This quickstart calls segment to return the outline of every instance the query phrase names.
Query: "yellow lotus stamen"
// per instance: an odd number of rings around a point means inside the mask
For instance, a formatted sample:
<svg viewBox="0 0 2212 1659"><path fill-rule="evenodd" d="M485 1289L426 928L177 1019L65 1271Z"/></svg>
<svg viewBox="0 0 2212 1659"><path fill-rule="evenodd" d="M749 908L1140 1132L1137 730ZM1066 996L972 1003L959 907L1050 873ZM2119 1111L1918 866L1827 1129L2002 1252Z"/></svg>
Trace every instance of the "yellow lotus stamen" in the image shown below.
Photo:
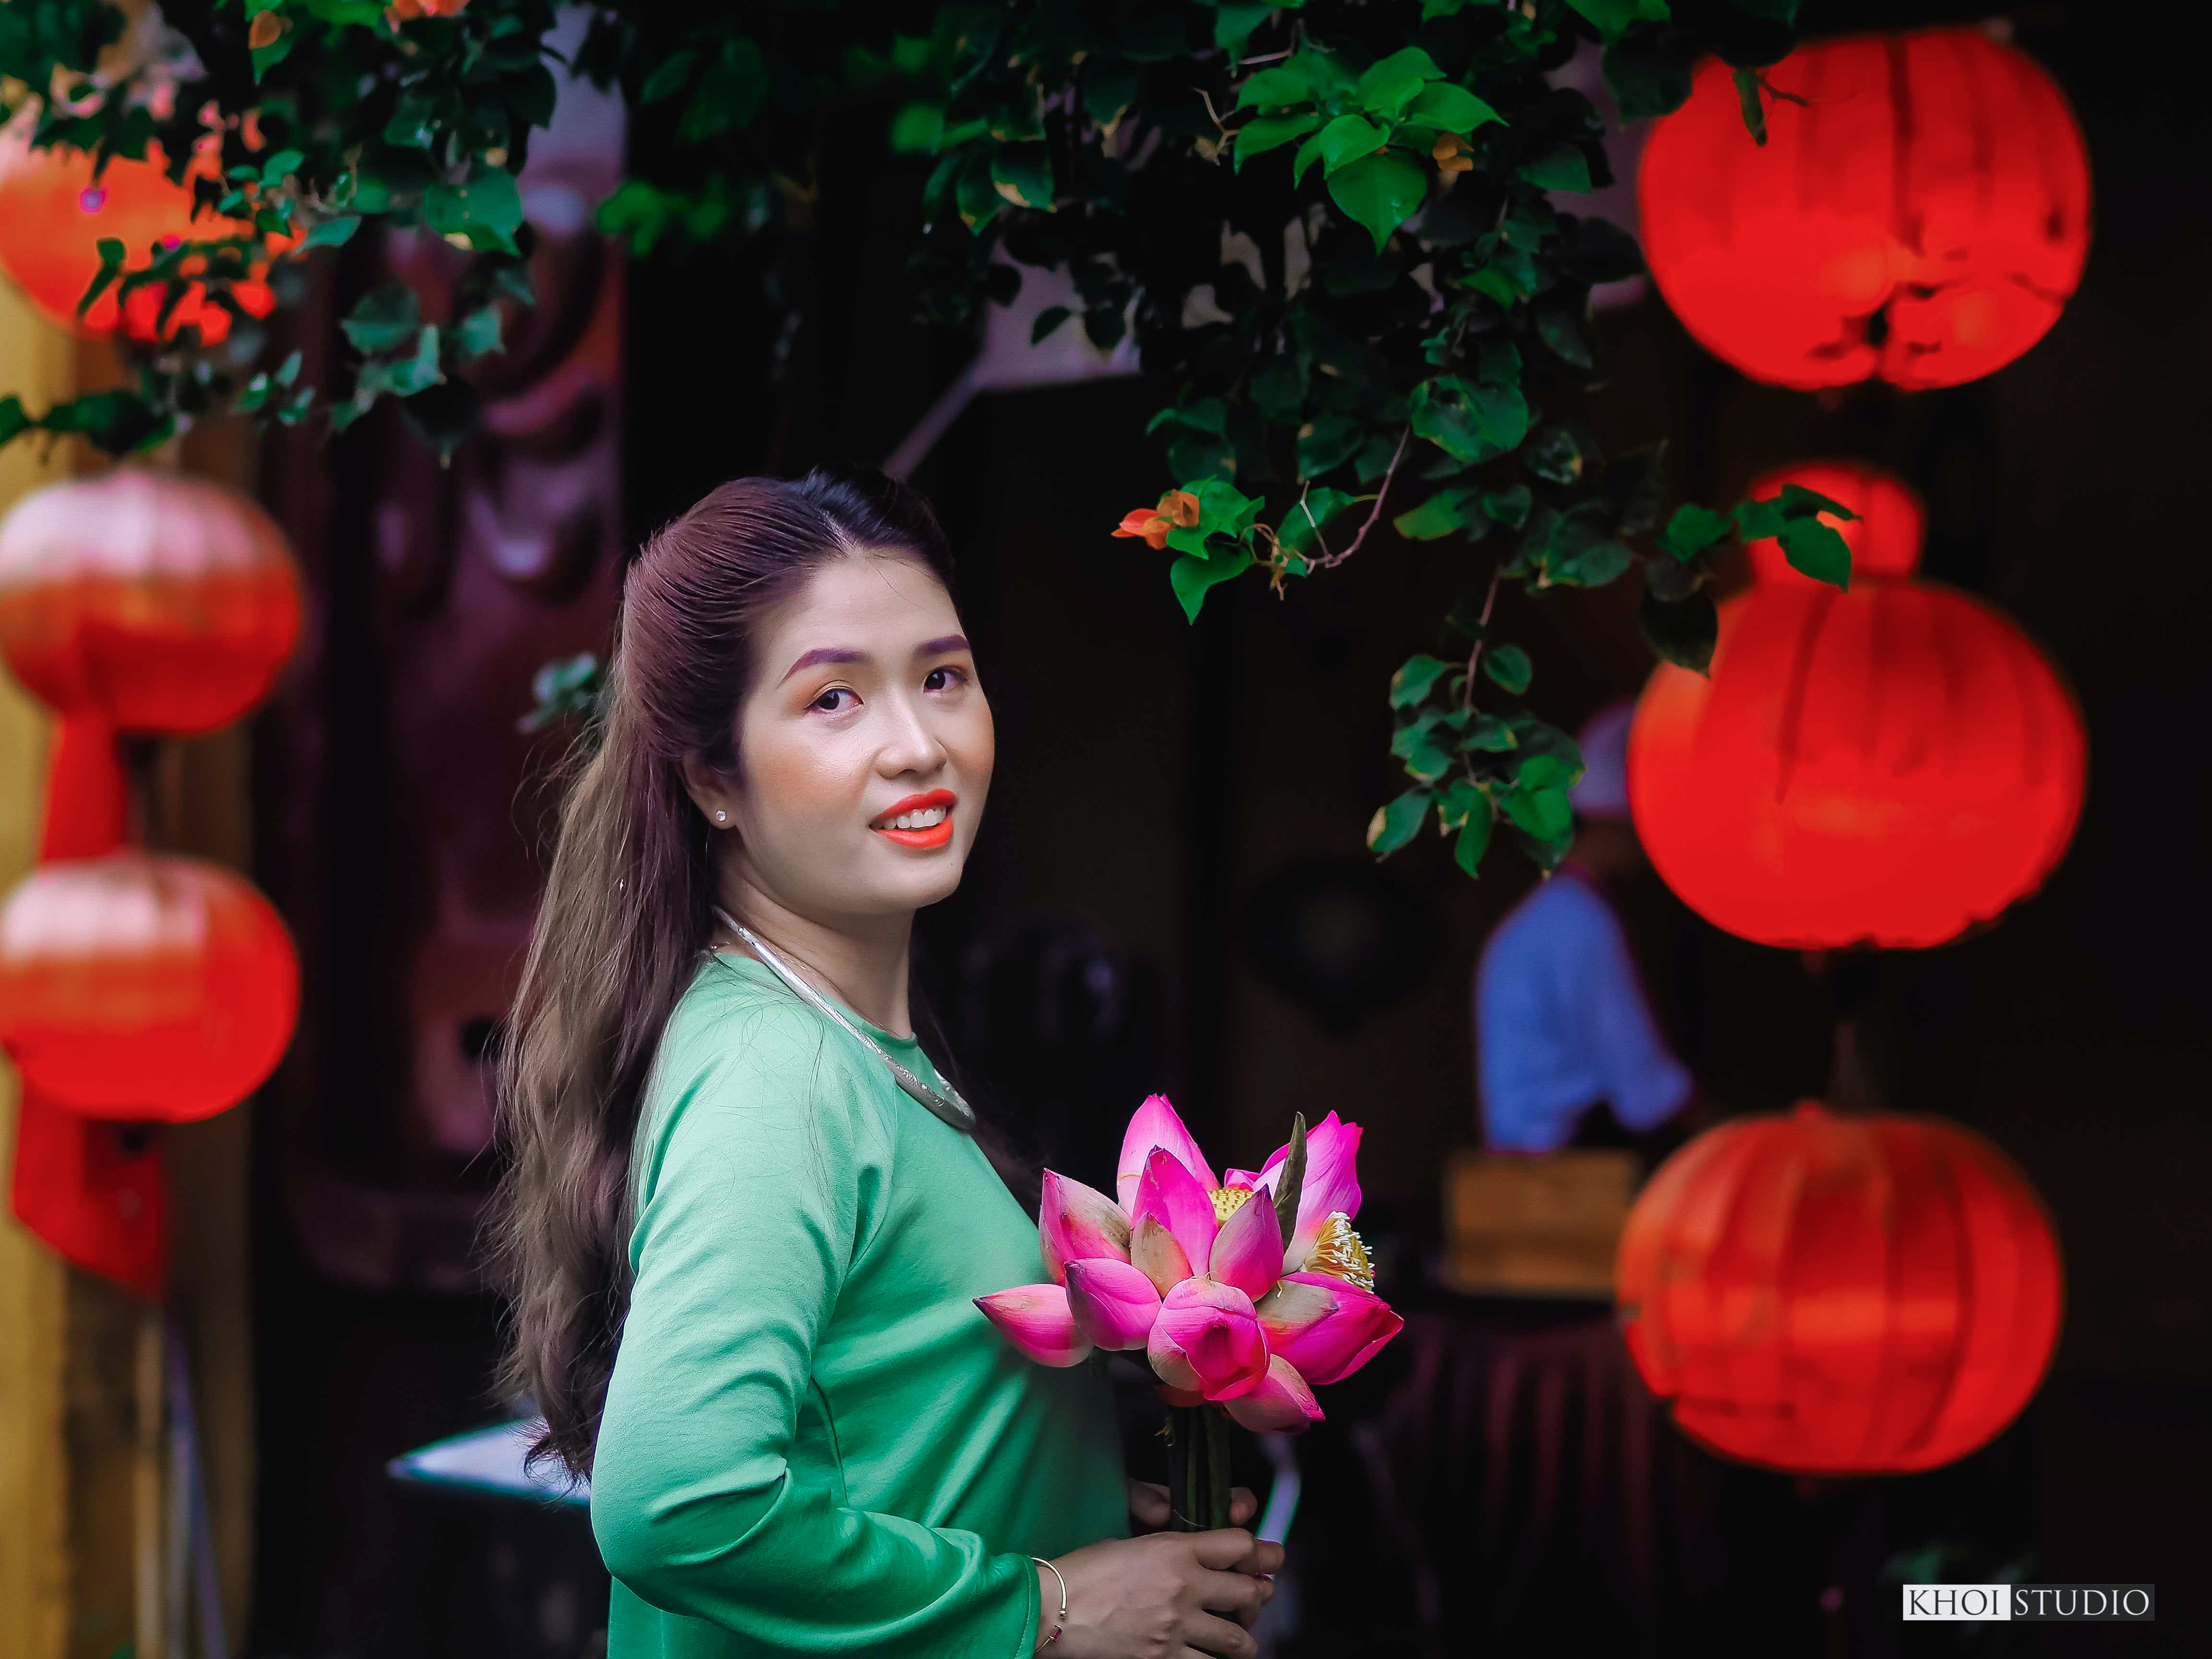
<svg viewBox="0 0 2212 1659"><path fill-rule="evenodd" d="M1224 1224L1255 1195L1255 1188L1215 1188L1210 1194L1218 1224Z"/></svg>
<svg viewBox="0 0 2212 1659"><path fill-rule="evenodd" d="M1371 1262L1363 1243L1345 1212L1332 1212L1324 1223L1304 1270L1340 1278L1364 1291L1373 1291L1375 1280Z"/></svg>

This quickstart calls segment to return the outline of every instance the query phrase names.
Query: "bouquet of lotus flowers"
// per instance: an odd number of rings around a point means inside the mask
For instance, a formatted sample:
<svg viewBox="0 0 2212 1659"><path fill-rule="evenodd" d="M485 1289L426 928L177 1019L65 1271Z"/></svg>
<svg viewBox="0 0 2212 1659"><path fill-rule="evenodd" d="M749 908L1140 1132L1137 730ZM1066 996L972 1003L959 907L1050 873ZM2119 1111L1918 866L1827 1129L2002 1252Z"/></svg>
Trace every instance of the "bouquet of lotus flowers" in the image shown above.
<svg viewBox="0 0 2212 1659"><path fill-rule="evenodd" d="M1132 1116L1119 1162L1117 1200L1053 1171L1044 1173L1040 1220L1042 1255L1053 1282L1015 1287L976 1299L978 1307L1018 1350L1041 1364L1070 1367L1099 1351L1142 1351L1171 1407L1169 1483L1174 1525L1196 1530L1228 1523L1228 1419L1255 1431L1299 1433L1323 1417L1312 1389L1354 1372L1402 1328L1402 1320L1374 1292L1371 1265L1352 1223L1361 1203L1355 1164L1361 1130L1331 1114L1309 1134L1300 1115L1288 1141L1257 1171L1231 1170L1219 1181L1168 1099L1153 1095Z"/></svg>

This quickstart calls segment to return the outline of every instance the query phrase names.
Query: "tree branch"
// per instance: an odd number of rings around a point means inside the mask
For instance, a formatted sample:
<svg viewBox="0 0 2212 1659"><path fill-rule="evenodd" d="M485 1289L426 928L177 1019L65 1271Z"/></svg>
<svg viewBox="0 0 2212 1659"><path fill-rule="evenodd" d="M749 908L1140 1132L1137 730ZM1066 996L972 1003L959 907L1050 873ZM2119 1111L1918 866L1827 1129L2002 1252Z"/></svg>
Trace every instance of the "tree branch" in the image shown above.
<svg viewBox="0 0 2212 1659"><path fill-rule="evenodd" d="M1410 425L1402 433L1379 487L1369 515L1349 545L1339 552L1328 553L1316 526L1317 544L1323 549L1322 556L1310 562L1310 569L1316 570L1333 568L1349 559L1358 551L1377 521L1396 471L1401 464L1411 436ZM1301 498L1300 507L1311 520L1311 513Z"/></svg>
<svg viewBox="0 0 2212 1659"><path fill-rule="evenodd" d="M1493 567L1482 610L1477 625L1482 631L1477 634L1467 663L1465 681L1462 687L1462 705L1463 708L1471 708L1477 668L1486 638L1486 632L1499 591L1503 572L1503 563Z"/></svg>

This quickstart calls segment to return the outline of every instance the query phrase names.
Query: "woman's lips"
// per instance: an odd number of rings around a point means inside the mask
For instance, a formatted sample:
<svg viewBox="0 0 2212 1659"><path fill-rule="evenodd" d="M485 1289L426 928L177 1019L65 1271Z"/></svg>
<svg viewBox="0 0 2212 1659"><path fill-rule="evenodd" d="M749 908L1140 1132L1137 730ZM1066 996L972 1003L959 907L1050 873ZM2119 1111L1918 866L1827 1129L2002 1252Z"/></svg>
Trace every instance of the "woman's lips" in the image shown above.
<svg viewBox="0 0 2212 1659"><path fill-rule="evenodd" d="M951 814L957 799L951 791L940 789L909 796L878 816L871 826L875 832L903 846L925 849L942 847L950 842L952 834ZM903 828L898 821L907 820Z"/></svg>

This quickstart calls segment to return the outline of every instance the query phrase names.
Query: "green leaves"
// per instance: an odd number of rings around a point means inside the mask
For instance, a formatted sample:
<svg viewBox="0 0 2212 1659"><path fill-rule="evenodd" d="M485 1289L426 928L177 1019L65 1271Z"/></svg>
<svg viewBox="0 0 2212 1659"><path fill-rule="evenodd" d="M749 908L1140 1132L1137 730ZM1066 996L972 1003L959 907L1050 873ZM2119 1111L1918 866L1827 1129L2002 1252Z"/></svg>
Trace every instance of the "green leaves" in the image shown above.
<svg viewBox="0 0 2212 1659"><path fill-rule="evenodd" d="M1664 660L1701 674L1708 673L1717 638L1717 611L1710 595L1699 590L1678 601L1667 603L1648 589L1638 605L1639 630L1656 653Z"/></svg>
<svg viewBox="0 0 2212 1659"><path fill-rule="evenodd" d="M1510 694L1518 696L1526 692L1533 677L1533 665L1525 650L1511 644L1491 647L1483 656L1481 667L1487 678Z"/></svg>
<svg viewBox="0 0 2212 1659"><path fill-rule="evenodd" d="M1509 373L1517 373L1517 363L1513 371L1498 370L1482 381L1471 382L1458 375L1437 375L1417 386L1410 404L1413 431L1459 461L1477 464L1516 448L1527 434L1530 414L1516 380L1507 378Z"/></svg>
<svg viewBox="0 0 2212 1659"><path fill-rule="evenodd" d="M1405 113L1405 120L1428 125L1438 131L1467 137L1483 125L1503 123L1504 119L1487 102L1459 86L1445 83L1426 84Z"/></svg>
<svg viewBox="0 0 2212 1659"><path fill-rule="evenodd" d="M370 290L340 322L341 330L357 350L371 355L388 351L404 343L415 335L420 322L419 303L413 290L393 284Z"/></svg>
<svg viewBox="0 0 2212 1659"><path fill-rule="evenodd" d="M1785 522L1777 537L1791 567L1816 580L1848 591L1851 568L1849 547L1837 529L1810 517Z"/></svg>
<svg viewBox="0 0 2212 1659"><path fill-rule="evenodd" d="M1577 192L1587 192L1593 187L1587 160L1581 149L1571 144L1558 144L1521 168L1519 177L1540 190Z"/></svg>
<svg viewBox="0 0 2212 1659"><path fill-rule="evenodd" d="M1763 102L1761 77L1754 69L1739 66L1733 72L1733 82L1738 95L1740 107L1745 127L1757 145L1765 147L1768 136Z"/></svg>
<svg viewBox="0 0 2212 1659"><path fill-rule="evenodd" d="M1850 570L1849 547L1834 526L1822 522L1819 515L1825 514L1848 521L1857 516L1839 503L1801 486L1785 483L1776 497L1761 500L1746 499L1738 502L1732 515L1738 533L1746 542L1770 538L1778 540L1790 566L1814 580L1848 590Z"/></svg>
<svg viewBox="0 0 2212 1659"><path fill-rule="evenodd" d="M1249 548L1240 547L1235 553L1223 556L1185 556L1177 559L1170 569L1170 586L1189 623L1195 623L1206 595L1212 588L1238 575L1253 566L1255 558Z"/></svg>
<svg viewBox="0 0 2212 1659"><path fill-rule="evenodd" d="M318 222L310 228L302 245L307 248L342 246L349 241L360 227L362 219L359 214L340 214Z"/></svg>
<svg viewBox="0 0 2212 1659"><path fill-rule="evenodd" d="M1666 0L1568 0L1569 4L1597 28L1602 40L1613 40L1638 21L1666 22L1671 15Z"/></svg>
<svg viewBox="0 0 2212 1659"><path fill-rule="evenodd" d="M1678 560L1687 561L1726 538L1735 526L1732 516L1694 504L1685 503L1677 508L1659 538L1660 547Z"/></svg>
<svg viewBox="0 0 2212 1659"><path fill-rule="evenodd" d="M1293 184L1302 184L1310 168L1319 163L1333 201L1345 215L1369 232L1378 255L1401 226L1419 210L1428 194L1429 170L1425 161L1443 131L1463 134L1502 118L1482 98L1443 81L1443 73L1424 49L1409 46L1377 60L1353 79L1334 57L1309 49L1248 78L1237 89L1237 108L1263 111L1234 135L1236 165L1239 170L1249 158L1303 139L1291 163Z"/></svg>
<svg viewBox="0 0 2212 1659"><path fill-rule="evenodd" d="M1170 532L1167 544L1180 555L1170 569L1170 586L1188 621L1194 624L1206 594L1215 586L1243 573L1256 562L1248 536L1265 504L1261 499L1248 497L1223 478L1211 477L1190 481L1182 486L1199 503L1199 522L1194 526L1180 526ZM1156 426L1164 416L1188 413L1171 410L1154 417Z"/></svg>
<svg viewBox="0 0 2212 1659"><path fill-rule="evenodd" d="M522 208L514 175L502 168L479 164L460 185L433 184L422 195L422 215L427 224L436 234L480 252L520 252L514 235L522 223Z"/></svg>
<svg viewBox="0 0 2212 1659"><path fill-rule="evenodd" d="M769 274L731 303L791 312L805 218L852 210L833 198L868 170L815 171L821 143L885 143L896 156L929 156L921 304L934 324L969 329L981 304L1006 298L1016 264L1066 270L1077 292L1036 319L1036 338L1079 319L1101 349L1132 335L1149 369L1174 380L1158 438L1201 511L1168 538L1170 591L1193 619L1213 588L1259 565L1276 586L1350 558L1466 562L1468 594L1393 679L1393 744L1416 786L1377 836L1385 852L1435 814L1460 867L1474 872L1498 825L1540 862L1557 861L1563 781L1536 760L1571 764L1571 744L1514 704L1531 682L1528 653L1492 631L1501 591L1615 582L1643 555L1644 631L1672 661L1710 660L1714 611L1707 590L1719 553L1754 532L1822 580L1847 579L1834 520L1791 500L1675 513L1653 549L1646 538L1670 507L1656 464L1607 461L1595 447L1604 374L1587 330L1589 288L1643 269L1626 232L1559 208L1602 174L1601 128L1588 99L1547 79L1575 33L1598 34L1613 97L1633 114L1672 108L1687 94L1689 63L1711 49L1732 65L1774 62L1794 0L1747 0L1671 16L1664 0L1431 0L1400 8L1273 9L1256 0L1075 9L1037 0L942 9L907 37L771 26L756 9L592 8L583 39L546 50L555 9L537 0L478 0L454 15L388 20L378 0L240 0L264 143L198 123L197 100L247 102L222 74L172 118L92 74L118 32L114 9L73 0L0 4L0 78L58 94L41 135L119 156L216 132L226 216L319 247L347 246L368 220L439 236L469 257L438 304L384 288L349 311L335 393L300 386L298 365L246 362L258 331L240 325L223 354L168 348L136 386L33 414L0 397L0 438L71 429L112 448L149 441L224 401L273 422L327 408L335 429L392 397L413 430L447 449L475 418L472 377L528 293L517 175L551 106L556 64L624 96L647 143L594 216L635 254L760 238L736 267ZM150 287L172 305L191 278L129 269L119 246L98 297ZM206 266L211 302L222 306L253 250L242 236ZM1747 76L1747 115L1778 93Z"/></svg>
<svg viewBox="0 0 2212 1659"><path fill-rule="evenodd" d="M1431 708L1422 712L1409 724L1399 726L1392 737L1391 753L1404 763L1407 773L1424 783L1433 783L1451 769L1454 761L1451 719L1445 710Z"/></svg>
<svg viewBox="0 0 2212 1659"><path fill-rule="evenodd" d="M1638 120L1670 113L1687 101L1692 91L1693 54L1679 33L1647 27L1632 30L1608 43L1602 59L1602 76L1624 119Z"/></svg>
<svg viewBox="0 0 2212 1659"><path fill-rule="evenodd" d="M1426 192L1427 175L1418 165L1395 150L1386 153L1366 155L1328 173L1329 193L1346 214L1369 231L1379 254L1396 229L1419 208Z"/></svg>
<svg viewBox="0 0 2212 1659"><path fill-rule="evenodd" d="M751 128L761 110L769 91L769 72L760 46L742 35L726 38L698 80L678 129L678 141L689 144L702 143L728 132Z"/></svg>
<svg viewBox="0 0 2212 1659"><path fill-rule="evenodd" d="M315 396L313 386L292 391L302 368L302 353L295 349L274 374L265 372L254 375L234 401L234 407L241 412L254 413L268 410L283 426L295 426L305 420L312 410Z"/></svg>
<svg viewBox="0 0 2212 1659"><path fill-rule="evenodd" d="M1335 515L1357 499L1347 492L1328 486L1314 486L1308 490L1304 498L1286 510L1276 531L1279 545L1294 555L1304 555L1317 543L1321 532Z"/></svg>
<svg viewBox="0 0 2212 1659"><path fill-rule="evenodd" d="M82 319L102 293L121 276L128 256L126 246L120 239L103 238L95 242L95 250L100 257L100 268L76 304L76 315Z"/></svg>
<svg viewBox="0 0 2212 1659"><path fill-rule="evenodd" d="M1389 702L1394 710L1413 707L1425 700L1440 678L1452 671L1453 665L1434 657L1423 654L1410 659L1392 675Z"/></svg>
<svg viewBox="0 0 2212 1659"><path fill-rule="evenodd" d="M580 718L590 724L598 720L604 689L603 665L593 653L587 653L548 662L539 668L532 681L532 708L516 723L523 733L534 733L566 720Z"/></svg>
<svg viewBox="0 0 2212 1659"><path fill-rule="evenodd" d="M1400 535L1419 540L1437 539L1463 531L1479 536L1489 525L1480 502L1480 491L1474 487L1459 487L1439 490L1419 507L1398 516L1392 523Z"/></svg>
<svg viewBox="0 0 2212 1659"><path fill-rule="evenodd" d="M1357 79L1334 54L1308 47L1297 52L1280 65L1260 70L1240 86L1236 108L1282 109L1306 103L1322 103L1340 100L1352 89Z"/></svg>
<svg viewBox="0 0 2212 1659"><path fill-rule="evenodd" d="M1314 155L1322 164L1325 173L1333 174L1350 162L1382 148L1387 139L1384 131L1360 114L1340 115L1321 129L1315 142Z"/></svg>
<svg viewBox="0 0 2212 1659"><path fill-rule="evenodd" d="M0 445L36 429L58 436L78 435L100 452L118 458L157 447L175 434L176 420L165 398L148 395L144 378L140 390L115 389L87 394L50 407L42 416L31 416L15 395L0 398Z"/></svg>
<svg viewBox="0 0 2212 1659"><path fill-rule="evenodd" d="M1054 204L1054 185L1053 167L1047 146L1040 143L1001 146L993 155L990 163L990 179L998 194L1016 206L1050 210Z"/></svg>
<svg viewBox="0 0 2212 1659"><path fill-rule="evenodd" d="M1443 74L1425 51L1411 46L1380 59L1360 76L1352 94L1361 106L1370 112L1393 120L1401 116L1421 93L1426 83L1442 79Z"/></svg>
<svg viewBox="0 0 2212 1659"><path fill-rule="evenodd" d="M1550 756L1536 756L1523 763L1520 779L1505 793L1501 804L1509 820L1536 842L1565 846L1572 836L1572 809L1565 783L1529 785L1528 779L1540 769L1557 769L1565 776L1564 769Z"/></svg>
<svg viewBox="0 0 2212 1659"><path fill-rule="evenodd" d="M1365 833L1368 849L1380 857L1399 850L1412 842L1426 819L1431 804L1430 793L1425 789L1409 790L1376 811Z"/></svg>
<svg viewBox="0 0 2212 1659"><path fill-rule="evenodd" d="M1240 171L1248 159L1310 134L1321 126L1324 118L1319 112L1305 112L1298 114L1258 116L1238 129L1234 140L1235 167Z"/></svg>

